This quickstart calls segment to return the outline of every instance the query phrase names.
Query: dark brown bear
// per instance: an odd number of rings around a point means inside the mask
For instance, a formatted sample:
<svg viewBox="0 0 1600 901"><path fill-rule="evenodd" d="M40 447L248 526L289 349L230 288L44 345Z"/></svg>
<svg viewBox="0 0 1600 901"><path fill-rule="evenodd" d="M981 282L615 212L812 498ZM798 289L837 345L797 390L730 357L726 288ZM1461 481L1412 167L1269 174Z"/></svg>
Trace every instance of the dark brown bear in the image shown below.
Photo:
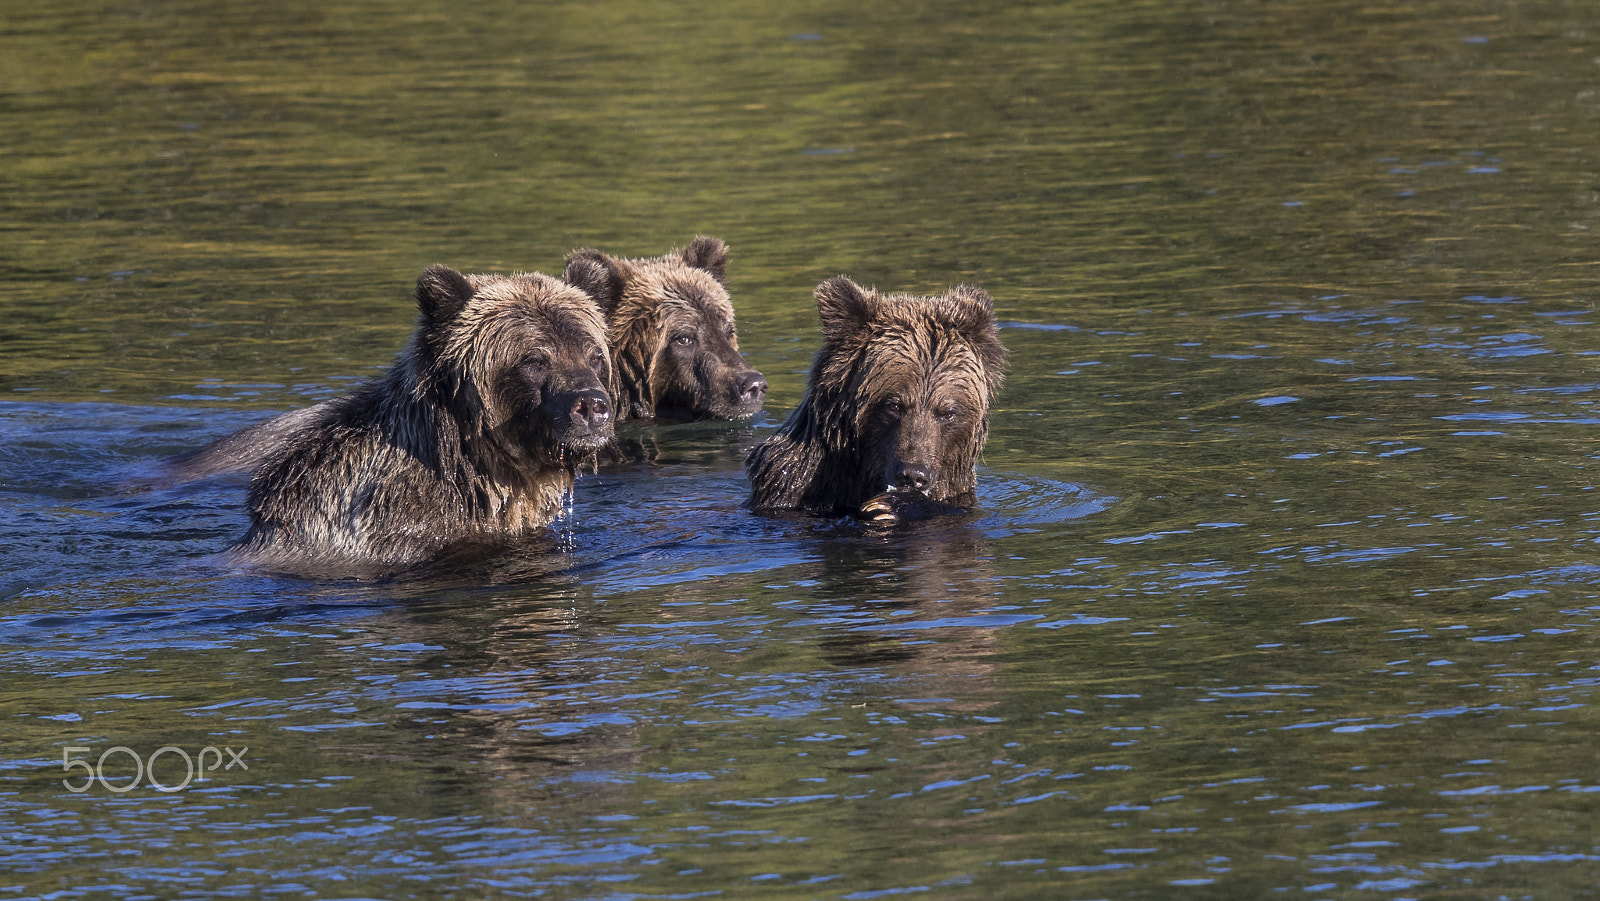
<svg viewBox="0 0 1600 901"><path fill-rule="evenodd" d="M544 274L465 275L443 265L425 270L417 282L418 327L390 370L347 395L254 427L217 443L243 460L261 459L250 488L251 527L234 551L245 562L274 569L321 574L378 575L410 566L462 545L493 544L537 531L557 517L574 482L574 471L614 435L606 386L610 373L603 318L586 294Z"/></svg>
<svg viewBox="0 0 1600 901"><path fill-rule="evenodd" d="M728 248L722 241L701 235L686 247L656 258L621 259L593 249L577 249L568 256L564 279L588 292L605 312L614 371L610 389L617 403L617 418L738 419L754 416L764 402L768 386L762 374L748 365L738 350L733 308L724 283Z"/></svg>
<svg viewBox="0 0 1600 901"><path fill-rule="evenodd" d="M756 510L793 510L822 515L854 514L865 519L885 522L943 512L956 512L975 501L975 465L986 441L989 407L1003 376L1006 353L999 340L991 299L983 290L965 285L935 297L876 293L840 276L820 284L815 292L824 338L801 403L773 435L752 450L745 463L753 488L747 505Z"/></svg>

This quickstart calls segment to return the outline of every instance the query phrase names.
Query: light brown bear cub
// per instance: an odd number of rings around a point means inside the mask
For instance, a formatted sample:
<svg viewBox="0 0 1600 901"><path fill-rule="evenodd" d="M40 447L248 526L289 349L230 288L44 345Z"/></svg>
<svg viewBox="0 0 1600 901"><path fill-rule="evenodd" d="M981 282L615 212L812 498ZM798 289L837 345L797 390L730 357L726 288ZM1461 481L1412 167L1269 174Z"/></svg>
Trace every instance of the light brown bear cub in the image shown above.
<svg viewBox="0 0 1600 901"><path fill-rule="evenodd" d="M250 529L233 552L243 561L268 568L313 574L379 575L421 563L460 545L497 543L529 534L550 523L562 509L577 469L614 435L607 388L611 370L601 312L584 292L543 274L465 275L442 265L422 272L415 294L420 310L416 331L391 368L347 395L254 427L219 442L242 459L258 459L249 494Z"/></svg>
<svg viewBox="0 0 1600 901"><path fill-rule="evenodd" d="M728 247L718 239L700 236L684 248L656 258L623 259L592 249L575 250L568 256L564 279L593 296L605 313L614 368L610 389L617 403L617 419L743 419L754 415L764 403L768 385L761 373L748 365L738 350L733 308L724 282Z"/></svg>
<svg viewBox="0 0 1600 901"><path fill-rule="evenodd" d="M884 522L961 510L975 501L976 465L987 436L990 406L1003 377L1006 353L1000 342L991 299L983 290L963 285L936 297L877 293L840 276L820 284L815 291L824 338L800 404L774 434L751 451L745 465L753 487L747 505L756 510L792 510L821 515L849 514Z"/></svg>

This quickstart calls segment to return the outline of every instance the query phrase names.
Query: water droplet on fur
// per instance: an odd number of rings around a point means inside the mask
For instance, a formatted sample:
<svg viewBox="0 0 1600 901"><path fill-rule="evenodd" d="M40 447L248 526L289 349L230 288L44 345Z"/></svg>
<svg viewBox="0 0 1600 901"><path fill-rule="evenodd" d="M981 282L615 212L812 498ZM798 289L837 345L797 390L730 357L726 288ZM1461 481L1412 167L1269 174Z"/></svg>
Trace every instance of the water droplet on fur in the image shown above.
<svg viewBox="0 0 1600 901"><path fill-rule="evenodd" d="M555 520L551 523L550 527L555 536L559 550L564 553L572 553L576 551L577 544L573 530L575 493L570 486L562 492L559 501L559 509Z"/></svg>

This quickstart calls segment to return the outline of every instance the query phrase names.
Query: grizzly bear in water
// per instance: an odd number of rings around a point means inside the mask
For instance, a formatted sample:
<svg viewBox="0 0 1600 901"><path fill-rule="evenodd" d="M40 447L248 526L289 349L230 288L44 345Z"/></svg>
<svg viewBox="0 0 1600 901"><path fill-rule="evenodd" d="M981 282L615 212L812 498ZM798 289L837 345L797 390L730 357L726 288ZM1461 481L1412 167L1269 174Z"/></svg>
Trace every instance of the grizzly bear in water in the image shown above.
<svg viewBox="0 0 1600 901"><path fill-rule="evenodd" d="M614 370L610 390L617 403L616 419L660 417L665 419L748 418L760 410L769 386L760 372L749 366L738 350L733 308L724 283L728 248L722 241L701 235L686 247L656 258L622 259L591 249L575 250L568 256L564 279L589 293L605 311Z"/></svg>
<svg viewBox="0 0 1600 901"><path fill-rule="evenodd" d="M991 298L981 289L964 286L934 297L876 293L841 276L822 283L815 292L824 338L800 404L774 434L752 450L745 463L753 487L747 505L754 510L793 510L822 515L850 514L881 522L959 510L975 501L976 462L986 440L990 405L1004 373L1006 351L999 341Z"/></svg>
<svg viewBox="0 0 1600 901"><path fill-rule="evenodd" d="M577 467L614 436L606 385L610 372L603 318L589 296L559 280L539 274L465 275L443 265L424 270L417 283L418 327L392 368L349 394L247 429L217 443L227 455L260 460L249 489L250 528L233 553L242 561L272 569L319 574L379 575L425 561L450 548L517 538L547 525L561 512Z"/></svg>

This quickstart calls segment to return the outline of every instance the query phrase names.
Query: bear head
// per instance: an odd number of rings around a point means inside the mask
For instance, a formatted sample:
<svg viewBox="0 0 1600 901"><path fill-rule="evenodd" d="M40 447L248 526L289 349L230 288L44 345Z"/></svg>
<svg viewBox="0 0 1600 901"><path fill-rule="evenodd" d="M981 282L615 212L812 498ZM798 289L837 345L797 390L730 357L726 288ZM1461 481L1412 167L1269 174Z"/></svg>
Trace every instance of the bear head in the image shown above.
<svg viewBox="0 0 1600 901"><path fill-rule="evenodd" d="M824 339L800 405L772 437L753 450L746 464L752 480L751 507L758 509L798 509L814 513L853 513L874 518L884 499L910 510L945 513L949 506L971 504L976 486L976 463L986 441L990 406L1003 377L1006 352L999 340L991 298L981 289L963 285L937 297L877 293L841 276L822 283L815 292Z"/></svg>
<svg viewBox="0 0 1600 901"><path fill-rule="evenodd" d="M700 236L684 248L656 258L623 259L592 249L578 249L568 256L564 279L592 296L604 311L615 368L611 388L619 406L617 419L658 417L671 419L748 418L760 410L768 390L763 374L748 365L738 349L733 308L724 281L728 248L721 240Z"/></svg>
<svg viewBox="0 0 1600 901"><path fill-rule="evenodd" d="M417 284L419 323L408 358L414 368L414 390L431 398L459 425L464 444L478 449L490 468L513 471L533 465L566 467L610 441L615 431L607 387L612 372L602 314L589 296L560 280L536 273L509 275L465 275L446 266L433 266L422 273Z"/></svg>

